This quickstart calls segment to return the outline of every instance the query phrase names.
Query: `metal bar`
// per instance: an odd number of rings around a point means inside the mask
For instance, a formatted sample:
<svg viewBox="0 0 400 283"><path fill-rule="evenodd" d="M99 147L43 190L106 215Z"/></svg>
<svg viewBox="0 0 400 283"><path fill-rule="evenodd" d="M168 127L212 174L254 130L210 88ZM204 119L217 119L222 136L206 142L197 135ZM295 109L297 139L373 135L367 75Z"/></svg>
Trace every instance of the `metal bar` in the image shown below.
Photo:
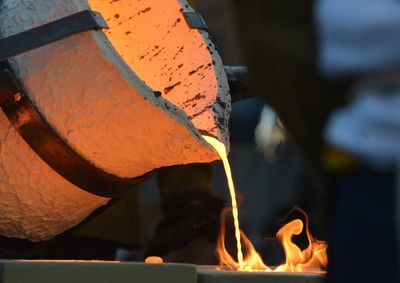
<svg viewBox="0 0 400 283"><path fill-rule="evenodd" d="M78 33L89 30L96 29L103 29L108 28L107 24L101 15L101 14L88 10L83 11L55 21L29 30L6 38L0 39L0 62L12 57L49 44Z"/></svg>
<svg viewBox="0 0 400 283"><path fill-rule="evenodd" d="M257 96L256 92L253 88L252 80L247 68L243 66L225 66L224 68L227 76L230 88L232 100L232 103L238 102L245 99L252 98Z"/></svg>
<svg viewBox="0 0 400 283"><path fill-rule="evenodd" d="M0 106L14 127L35 153L60 175L73 184L82 189L93 194L105 197L114 198L123 196L132 189L138 186L144 182L149 174L136 178L123 178L106 172L96 166L83 158L68 145L52 128L45 120L29 98L23 90L22 86L18 85L11 70L0 70L0 84L6 86L1 89L1 97L4 101Z"/></svg>
<svg viewBox="0 0 400 283"><path fill-rule="evenodd" d="M208 31L208 28L203 18L200 13L194 12L184 12L183 15L186 21L190 28L195 29L203 30Z"/></svg>

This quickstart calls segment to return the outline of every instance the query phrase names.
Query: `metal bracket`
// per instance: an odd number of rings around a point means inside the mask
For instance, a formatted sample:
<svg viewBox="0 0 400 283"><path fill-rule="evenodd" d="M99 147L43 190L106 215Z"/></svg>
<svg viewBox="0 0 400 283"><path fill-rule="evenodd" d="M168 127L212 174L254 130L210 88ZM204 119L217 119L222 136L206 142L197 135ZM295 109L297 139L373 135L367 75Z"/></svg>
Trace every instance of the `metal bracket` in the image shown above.
<svg viewBox="0 0 400 283"><path fill-rule="evenodd" d="M143 183L147 179L147 175L137 178L123 178L106 172L96 166L83 158L68 145L52 128L45 120L24 91L22 86L18 84L11 70L12 69L4 69L0 71L0 92L1 108L19 134L27 143L33 151L53 169L71 183L84 190L93 194L110 198L114 198L123 196L132 189Z"/></svg>
<svg viewBox="0 0 400 283"><path fill-rule="evenodd" d="M0 39L0 62L12 57L49 44L78 33L89 30L98 29L107 29L108 26L101 14L88 10L80 12L55 21L29 30L6 38Z"/></svg>
<svg viewBox="0 0 400 283"><path fill-rule="evenodd" d="M203 31L208 31L208 28L203 18L200 13L194 12L184 12L183 15L186 21L190 28L194 29L205 30Z"/></svg>
<svg viewBox="0 0 400 283"><path fill-rule="evenodd" d="M250 75L247 67L241 66L224 66L224 68L228 81L231 93L232 103L234 103L250 98L256 97L256 92L253 87L252 77Z"/></svg>

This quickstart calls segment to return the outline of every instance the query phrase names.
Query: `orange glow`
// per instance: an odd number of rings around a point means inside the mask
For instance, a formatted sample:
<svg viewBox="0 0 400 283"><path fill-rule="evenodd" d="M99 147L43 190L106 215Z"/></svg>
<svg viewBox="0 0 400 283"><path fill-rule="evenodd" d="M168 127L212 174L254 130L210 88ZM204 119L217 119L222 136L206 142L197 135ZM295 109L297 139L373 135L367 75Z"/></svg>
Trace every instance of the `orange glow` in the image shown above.
<svg viewBox="0 0 400 283"><path fill-rule="evenodd" d="M145 263L148 264L160 264L164 263L164 262L163 258L156 256L150 256L145 259Z"/></svg>
<svg viewBox="0 0 400 283"><path fill-rule="evenodd" d="M310 233L308 225L308 218L304 212L306 219L306 225L305 229L308 241L308 246L305 250L301 250L292 240L293 236L302 234L304 226L303 222L299 219L294 220L287 224L278 231L277 236L281 243L285 252L286 258L286 262L277 268L276 271L295 272L303 272L315 270L326 269L328 261L326 252L327 248L327 244L322 241L315 240Z"/></svg>
<svg viewBox="0 0 400 283"><path fill-rule="evenodd" d="M243 231L241 231L241 238L243 243L245 254L242 267L239 264L229 253L226 249L225 244L225 216L231 209L223 211L221 218L221 226L219 238L217 244L216 252L222 267L227 267L231 270L249 272L320 272L326 269L328 261L326 252L327 246L325 242L315 240L309 232L307 220L305 229L309 243L308 247L302 251L292 240L293 236L299 235L303 232L304 226L303 222L299 219L294 220L285 225L278 231L277 236L283 247L286 257L285 263L273 269L267 266L263 261L261 257Z"/></svg>
<svg viewBox="0 0 400 283"><path fill-rule="evenodd" d="M184 10L192 10L189 6L184 5L185 1L175 0L148 0L144 1L132 0L117 1L101 0L89 0L91 7L102 14L110 28L104 31L113 46L129 67L151 88L155 91L159 91L162 96L186 112L189 117L196 115L199 111L210 107L210 103L218 96L218 84L214 68L215 63L214 52L214 47L207 39L208 35L201 31L189 27L183 15ZM193 118L196 127L201 128L203 122L198 119Z"/></svg>
<svg viewBox="0 0 400 283"><path fill-rule="evenodd" d="M239 269L243 269L244 268L242 247L241 242L241 237L242 235L240 230L238 208L235 189L233 180L230 166L229 161L227 157L227 152L224 144L214 138L207 136L202 136L217 152L221 158L225 169L229 190L231 198L232 208L232 213L234 221L235 230L235 234L237 242L237 254ZM227 259L228 261L231 259Z"/></svg>
<svg viewBox="0 0 400 283"><path fill-rule="evenodd" d="M241 266L229 253L226 249L225 242L225 220L226 216L231 210L231 208L224 210L221 215L221 226L220 233L217 244L216 253L219 258L221 267L227 267L231 270L236 271L244 271L248 272L255 271L270 271L269 267L265 265L261 257L255 249L251 242L243 232L244 231L240 231L242 239L246 253L246 255Z"/></svg>
<svg viewBox="0 0 400 283"><path fill-rule="evenodd" d="M238 209L232 176L226 150L223 144L214 138L203 136L203 138L213 146L220 156L223 162L227 177L230 192L232 200L232 208L223 210L221 217L221 226L219 238L217 243L216 252L219 258L221 267L226 267L233 271L254 272L316 272L321 271L327 267L328 260L326 251L327 247L326 243L321 241L315 240L310 233L308 225L308 218L305 212L301 210L298 210L304 214L306 221L305 230L308 241L308 247L302 251L293 241L293 237L301 234L304 228L304 224L302 220L298 219L292 221L282 227L276 235L283 247L286 257L285 263L273 269L269 267L263 262L262 258L244 232L240 230ZM226 215L232 210L234 222L237 245L237 261L227 250L225 244L225 221ZM245 252L242 251L242 243Z"/></svg>

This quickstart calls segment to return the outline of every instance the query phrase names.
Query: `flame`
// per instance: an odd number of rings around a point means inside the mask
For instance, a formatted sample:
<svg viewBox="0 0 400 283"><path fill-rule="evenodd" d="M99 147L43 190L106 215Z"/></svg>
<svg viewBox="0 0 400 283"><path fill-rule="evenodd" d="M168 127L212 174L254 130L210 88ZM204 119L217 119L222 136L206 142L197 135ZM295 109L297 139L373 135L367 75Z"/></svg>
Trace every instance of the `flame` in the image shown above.
<svg viewBox="0 0 400 283"><path fill-rule="evenodd" d="M231 209L225 209L221 215L221 228L217 244L216 252L219 259L221 267L226 267L231 270L237 271L254 272L316 272L324 270L328 266L327 247L325 242L314 239L309 230L307 216L306 221L305 229L308 241L308 247L302 251L293 241L293 237L301 234L304 228L304 224L302 220L298 219L292 221L282 227L276 235L281 243L286 256L286 262L274 269L269 267L263 262L262 258L244 232L240 230L242 242L244 249L244 257L242 267L239 264L230 254L227 250L225 244L225 218Z"/></svg>
<svg viewBox="0 0 400 283"><path fill-rule="evenodd" d="M314 239L309 231L307 216L306 221L305 230L308 241L308 247L302 251L293 241L293 237L301 234L304 228L304 224L302 220L298 219L292 221L285 225L277 232L277 236L283 247L286 257L285 263L279 266L274 269L270 267L263 262L262 258L244 232L241 230L241 237L244 248L244 258L242 268L239 264L230 254L227 250L225 244L225 216L231 211L227 209L221 214L221 227L216 250L217 255L220 261L220 265L234 271L255 272L318 272L326 269L328 263L327 254L327 243Z"/></svg>
<svg viewBox="0 0 400 283"><path fill-rule="evenodd" d="M292 221L281 228L276 235L283 247L286 257L285 263L274 269L270 268L263 262L262 258L244 232L240 230L238 209L235 190L228 158L225 146L215 138L203 136L206 141L216 150L222 159L226 174L232 202L232 208L224 210L221 215L221 226L219 238L217 244L216 253L220 260L221 267L226 267L233 271L256 272L316 272L326 268L328 263L327 254L327 245L324 241L319 241L313 238L309 230L309 226L307 214L303 211L299 209L298 210L303 213L306 220L305 229L308 241L308 247L302 251L293 241L293 237L302 233L304 228L304 224L302 220L298 219ZM234 221L237 249L237 260L233 258L226 248L225 243L225 220L226 216L231 210ZM245 254L242 250L242 243L244 248Z"/></svg>
<svg viewBox="0 0 400 283"><path fill-rule="evenodd" d="M309 231L308 218L304 211L300 210L305 216L306 222L305 229L308 241L308 246L305 250L301 250L292 240L293 236L299 235L303 232L304 226L303 221L299 219L294 220L287 224L278 231L277 236L281 243L285 252L286 258L286 262L277 268L276 271L295 272L304 272L308 271L326 269L328 263L327 254L327 244L322 241L315 240Z"/></svg>
<svg viewBox="0 0 400 283"><path fill-rule="evenodd" d="M243 231L240 231L243 244L244 248L246 252L246 256L243 261L241 266L229 253L226 248L225 243L225 220L226 216L231 210L229 207L228 209L224 209L221 215L221 225L220 234L218 239L216 251L218 256L220 260L220 266L227 267L231 270L238 271L248 271L246 272L255 271L270 271L270 268L263 262L262 258L256 250L251 242L248 238Z"/></svg>

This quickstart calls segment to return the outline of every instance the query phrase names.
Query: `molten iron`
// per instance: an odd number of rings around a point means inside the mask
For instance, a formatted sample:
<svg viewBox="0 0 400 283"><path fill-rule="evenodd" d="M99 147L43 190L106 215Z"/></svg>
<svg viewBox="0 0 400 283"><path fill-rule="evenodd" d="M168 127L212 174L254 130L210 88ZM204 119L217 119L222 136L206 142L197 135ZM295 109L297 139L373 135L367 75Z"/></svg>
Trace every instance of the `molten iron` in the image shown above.
<svg viewBox="0 0 400 283"><path fill-rule="evenodd" d="M238 208L235 189L233 180L230 166L226 150L225 145L216 139L208 136L202 136L217 152L221 158L225 169L231 198L233 219L234 218L235 233L237 244L237 254L239 269L243 269L243 256L241 242L241 234L238 215Z"/></svg>

